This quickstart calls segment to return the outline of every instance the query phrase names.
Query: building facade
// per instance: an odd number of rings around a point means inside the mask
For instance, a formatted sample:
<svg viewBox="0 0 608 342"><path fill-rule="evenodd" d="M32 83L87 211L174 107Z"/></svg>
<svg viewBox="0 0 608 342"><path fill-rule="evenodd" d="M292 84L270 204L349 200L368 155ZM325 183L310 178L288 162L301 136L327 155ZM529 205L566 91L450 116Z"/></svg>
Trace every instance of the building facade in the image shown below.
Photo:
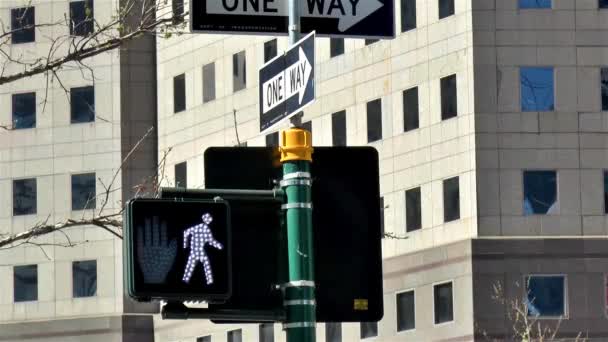
<svg viewBox="0 0 608 342"><path fill-rule="evenodd" d="M608 2L604 0L396 0L396 39L382 41L318 38L316 56L316 102L304 111L303 124L312 131L314 146L374 146L380 155L380 185L383 201L384 231L398 237L383 239L385 318L376 323L318 324L318 341L461 341L518 340L513 337L514 311L519 309L552 328L558 325L562 337L583 336L596 341L608 341L606 318L608 248L606 214L608 154ZM287 38L227 35L186 34L156 41L154 81L136 63L148 61L152 45L116 53L112 71L114 121L121 129L113 131L113 162L99 162L101 170L119 162L128 140L137 137L136 115L143 104L154 110L158 136L156 154L165 159L164 184L200 188L204 186L203 151L209 146L277 146L280 135L259 133L258 68L287 47ZM108 317L105 322L125 340L127 311L122 292L119 242L112 240L113 282L105 288L112 291L112 311L88 313L74 309L69 315L58 314L67 288L62 282L40 300L26 304L13 303L14 265L38 264L51 269L55 276L69 279L71 261L90 258L87 254L54 255L53 261L28 259L40 249L30 245L7 251L10 265L0 267L0 305L7 309L0 332L29 326L28 320L65 321L87 314ZM146 332L135 335L144 340L201 342L216 341L285 341L280 325L217 325L204 321L164 321L156 314L153 320L132 323ZM31 139L17 135L27 131L0 132L3 194L11 194L14 180L35 176L45 162L34 164L18 154L36 150L21 145L35 141L43 130L37 126ZM50 153L45 161L52 164L53 199L38 201L40 207L66 203L58 183L73 173L98 169L57 169L71 164ZM65 152L69 150L53 138L82 137L68 145L78 149L89 144L91 133L55 133L39 147ZM25 227L6 205L2 227ZM137 182L123 169L122 182ZM4 98L18 91L1 87ZM74 305L87 306L82 299L68 299ZM47 301L51 314L39 314ZM84 247L82 253L105 249ZM21 90L35 90L35 82ZM69 210L51 208L58 215ZM57 120L66 113L57 108Z"/></svg>
<svg viewBox="0 0 608 342"><path fill-rule="evenodd" d="M25 78L0 85L0 125L8 127L0 130L0 235L20 233L41 223L64 222L69 219L91 218L98 213L107 214L120 212L122 202L134 196L134 186L156 173L156 133L150 135L123 165L123 160L150 127L156 126L155 85L155 39L151 36L131 42L122 49L101 54L84 61L87 67L71 62L56 72L58 77L39 75ZM0 341L121 341L134 332L151 335L152 321L149 316L133 316L128 313L151 309L138 307L122 294L122 241L104 230L90 226L66 229L63 233L50 234L7 248L0 248ZM96 25L108 23L119 8L119 2L106 0L68 1L10 1L0 2L0 18L4 30L13 34L4 35L0 44L3 76L25 68L18 63L48 55L52 49L58 57L68 51L72 42L79 43L97 30ZM111 183L109 198L105 200L105 190Z"/></svg>

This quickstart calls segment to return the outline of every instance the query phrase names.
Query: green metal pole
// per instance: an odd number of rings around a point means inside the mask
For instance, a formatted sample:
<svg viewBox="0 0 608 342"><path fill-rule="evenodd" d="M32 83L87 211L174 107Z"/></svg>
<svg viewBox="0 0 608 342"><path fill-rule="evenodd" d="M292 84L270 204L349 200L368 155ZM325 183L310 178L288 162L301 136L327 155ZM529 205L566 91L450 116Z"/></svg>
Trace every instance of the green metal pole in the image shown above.
<svg viewBox="0 0 608 342"><path fill-rule="evenodd" d="M284 285L284 303L286 311L286 321L284 325L287 336L287 342L314 342L316 338L316 311L314 273L312 219L311 177L310 168L312 149L312 144L310 140L310 132L297 128L293 128L283 133L283 143L281 148L283 167L283 179L280 184L284 188L287 199L287 203L282 206L286 210L287 226L289 282Z"/></svg>

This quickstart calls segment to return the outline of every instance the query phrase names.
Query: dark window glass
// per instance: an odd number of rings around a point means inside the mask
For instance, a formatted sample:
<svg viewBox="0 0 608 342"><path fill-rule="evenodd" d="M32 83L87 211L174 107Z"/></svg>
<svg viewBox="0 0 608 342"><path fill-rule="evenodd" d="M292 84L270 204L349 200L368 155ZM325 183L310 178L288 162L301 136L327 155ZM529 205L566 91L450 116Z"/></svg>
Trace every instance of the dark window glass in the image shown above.
<svg viewBox="0 0 608 342"><path fill-rule="evenodd" d="M266 136L266 146L271 147L278 147L279 145L279 136L278 132L274 132L267 135Z"/></svg>
<svg viewBox="0 0 608 342"><path fill-rule="evenodd" d="M97 285L97 267L96 260L90 260L88 261L75 261L72 266L73 284L73 298L91 297L96 295Z"/></svg>
<svg viewBox="0 0 608 342"><path fill-rule="evenodd" d="M382 139L382 121L381 100L377 99L367 103L367 129L368 143L376 141Z"/></svg>
<svg viewBox="0 0 608 342"><path fill-rule="evenodd" d="M443 181L444 210L444 222L447 222L459 219L460 217L459 194L459 177L452 177L454 178L447 179Z"/></svg>
<svg viewBox="0 0 608 342"><path fill-rule="evenodd" d="M366 46L371 45L379 41L379 39L365 39L365 44Z"/></svg>
<svg viewBox="0 0 608 342"><path fill-rule="evenodd" d="M453 321L453 285L450 281L450 283L439 284L434 286L434 320L435 324L439 324Z"/></svg>
<svg viewBox="0 0 608 342"><path fill-rule="evenodd" d="M236 92L246 88L246 58L245 51L242 51L233 55L233 92Z"/></svg>
<svg viewBox="0 0 608 342"><path fill-rule="evenodd" d="M385 215L384 211L385 207L384 202L384 198L382 197L380 197L380 214L381 212L380 218L380 222L381 234L382 238L384 238L385 232Z"/></svg>
<svg viewBox="0 0 608 342"><path fill-rule="evenodd" d="M442 19L452 15L454 15L455 11L454 0L439 0L439 19Z"/></svg>
<svg viewBox="0 0 608 342"><path fill-rule="evenodd" d="M346 127L346 112L347 111L343 110L332 114L332 142L333 146L347 146Z"/></svg>
<svg viewBox="0 0 608 342"><path fill-rule="evenodd" d="M608 8L608 0L599 0L599 8Z"/></svg>
<svg viewBox="0 0 608 342"><path fill-rule="evenodd" d="M608 111L608 68L602 68L601 71L601 90L602 106L602 110L604 111Z"/></svg>
<svg viewBox="0 0 608 342"><path fill-rule="evenodd" d="M526 303L528 316L535 316L560 317L565 315L565 309L567 301L565 294L565 276L529 276L527 280L527 290Z"/></svg>
<svg viewBox="0 0 608 342"><path fill-rule="evenodd" d="M211 342L211 336L204 336L202 337L197 337L196 342Z"/></svg>
<svg viewBox="0 0 608 342"><path fill-rule="evenodd" d="M72 203L72 210L80 210L96 208L96 180L95 173L89 173L85 174L71 175Z"/></svg>
<svg viewBox="0 0 608 342"><path fill-rule="evenodd" d="M604 205L605 213L608 214L608 171L604 171ZM608 300L608 295L607 297L607 302ZM608 301L607 304L608 306Z"/></svg>
<svg viewBox="0 0 608 342"><path fill-rule="evenodd" d="M419 111L418 88L416 87L411 89L403 91L403 100L404 122L404 132L419 128Z"/></svg>
<svg viewBox="0 0 608 342"><path fill-rule="evenodd" d="M12 44L26 43L35 41L35 7L25 7L23 8L19 8L11 9L11 40Z"/></svg>
<svg viewBox="0 0 608 342"><path fill-rule="evenodd" d="M71 108L71 123L83 123L95 121L95 105L94 86L86 86L84 87L71 88L70 92Z"/></svg>
<svg viewBox="0 0 608 342"><path fill-rule="evenodd" d="M341 323L331 323L327 322L325 326L325 341L328 342L342 342L342 334Z"/></svg>
<svg viewBox="0 0 608 342"><path fill-rule="evenodd" d="M406 208L406 228L407 232L415 231L421 228L421 192L420 187L408 190L405 192Z"/></svg>
<svg viewBox="0 0 608 342"><path fill-rule="evenodd" d="M303 123L302 124L302 128L312 133L312 121L308 121Z"/></svg>
<svg viewBox="0 0 608 342"><path fill-rule="evenodd" d="M331 58L344 54L345 49L344 46L344 39L342 38L330 38L330 58Z"/></svg>
<svg viewBox="0 0 608 342"><path fill-rule="evenodd" d="M184 0L172 0L172 6L173 16L173 21L178 23L183 21L184 7Z"/></svg>
<svg viewBox="0 0 608 342"><path fill-rule="evenodd" d="M175 176L175 185L176 187L187 188L187 162L181 162L183 163L176 164L174 168Z"/></svg>
<svg viewBox="0 0 608 342"><path fill-rule="evenodd" d="M416 28L416 0L401 0L401 32L405 32L410 30Z"/></svg>
<svg viewBox="0 0 608 342"><path fill-rule="evenodd" d="M14 266L14 302L36 301L38 297L37 265L27 265L23 266Z"/></svg>
<svg viewBox="0 0 608 342"><path fill-rule="evenodd" d="M242 331L243 330L240 329L236 330L228 331L227 336L227 341L230 342L242 342Z"/></svg>
<svg viewBox="0 0 608 342"><path fill-rule="evenodd" d="M186 97L185 74L180 74L182 75L175 76L173 80L174 90L173 88L174 106L174 114L186 110Z"/></svg>
<svg viewBox="0 0 608 342"><path fill-rule="evenodd" d="M37 210L37 183L35 178L30 179L13 180L13 215L17 216L20 215L25 215L36 214Z"/></svg>
<svg viewBox="0 0 608 342"><path fill-rule="evenodd" d="M36 92L20 94L13 94L12 97L13 123L13 128L17 129L34 128L36 125Z"/></svg>
<svg viewBox="0 0 608 342"><path fill-rule="evenodd" d="M403 331L415 329L415 295L414 291L410 291L398 294L396 299L397 303L397 331Z"/></svg>
<svg viewBox="0 0 608 342"><path fill-rule="evenodd" d="M519 0L519 7L523 9L530 8L551 8L551 0Z"/></svg>
<svg viewBox="0 0 608 342"><path fill-rule="evenodd" d="M215 63L211 63L203 66L203 103L208 102L214 100L216 96L215 91L216 91L215 82Z"/></svg>
<svg viewBox="0 0 608 342"><path fill-rule="evenodd" d="M277 39L273 39L273 40L265 42L264 45L264 62L267 62L273 58L277 56Z"/></svg>
<svg viewBox="0 0 608 342"><path fill-rule="evenodd" d="M451 75L440 79L441 87L441 109L442 121L457 116L457 86L456 75Z"/></svg>
<svg viewBox="0 0 608 342"><path fill-rule="evenodd" d="M557 176L556 171L524 171L524 200L523 207L524 215L545 214L552 214L557 213L558 209L557 192Z"/></svg>
<svg viewBox="0 0 608 342"><path fill-rule="evenodd" d="M553 68L549 67L520 67L521 108L522 112L537 111L554 111L554 73Z"/></svg>
<svg viewBox="0 0 608 342"><path fill-rule="evenodd" d="M259 326L259 342L274 342L274 324L270 323L264 323Z"/></svg>
<svg viewBox="0 0 608 342"><path fill-rule="evenodd" d="M378 326L377 322L361 322L360 325L360 335L361 339L369 338L378 336Z"/></svg>
<svg viewBox="0 0 608 342"><path fill-rule="evenodd" d="M83 1L76 1L70 2L70 34L77 36L86 36L92 33L94 29L94 23L93 0L87 0Z"/></svg>

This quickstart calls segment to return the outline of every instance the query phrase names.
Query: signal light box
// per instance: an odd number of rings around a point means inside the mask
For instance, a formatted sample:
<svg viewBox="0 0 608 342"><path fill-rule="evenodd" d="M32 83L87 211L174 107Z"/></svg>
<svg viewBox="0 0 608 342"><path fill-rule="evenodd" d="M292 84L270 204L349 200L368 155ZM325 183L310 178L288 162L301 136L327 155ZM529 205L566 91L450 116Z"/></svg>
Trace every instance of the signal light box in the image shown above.
<svg viewBox="0 0 608 342"><path fill-rule="evenodd" d="M143 301L154 299L201 300L212 302L223 302L231 296L231 238L230 211L228 203L220 200L198 201L180 201L160 199L134 199L128 203L125 220L124 244L125 250L126 290L131 297Z"/></svg>

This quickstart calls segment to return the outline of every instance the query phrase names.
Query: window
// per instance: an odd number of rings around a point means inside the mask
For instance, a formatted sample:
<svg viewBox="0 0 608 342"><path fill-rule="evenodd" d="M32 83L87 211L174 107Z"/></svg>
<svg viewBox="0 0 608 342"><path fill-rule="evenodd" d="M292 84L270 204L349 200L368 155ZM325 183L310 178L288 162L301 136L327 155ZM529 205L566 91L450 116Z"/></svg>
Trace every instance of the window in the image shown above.
<svg viewBox="0 0 608 342"><path fill-rule="evenodd" d="M84 87L71 88L70 92L71 110L71 124L80 123L93 122L95 119L95 107L94 86L86 86Z"/></svg>
<svg viewBox="0 0 608 342"><path fill-rule="evenodd" d="M519 8L523 9L536 8L551 8L551 0L519 0Z"/></svg>
<svg viewBox="0 0 608 342"><path fill-rule="evenodd" d="M301 128L302 128L312 133L312 121L308 121L303 123Z"/></svg>
<svg viewBox="0 0 608 342"><path fill-rule="evenodd" d="M211 342L211 336L204 336L202 337L197 337L196 342Z"/></svg>
<svg viewBox="0 0 608 342"><path fill-rule="evenodd" d="M604 211L607 215L608 213L608 171L605 170L603 173L604 179Z"/></svg>
<svg viewBox="0 0 608 342"><path fill-rule="evenodd" d="M444 222L448 222L460 219L459 193L459 177L452 177L454 178L447 179L443 181L444 213Z"/></svg>
<svg viewBox="0 0 608 342"><path fill-rule="evenodd" d="M173 87L174 109L174 113L177 113L186 110L186 104L185 81L185 74L180 74L182 75L175 76L173 80Z"/></svg>
<svg viewBox="0 0 608 342"><path fill-rule="evenodd" d="M342 334L341 323L329 323L329 322L325 324L325 341L328 342L342 342Z"/></svg>
<svg viewBox="0 0 608 342"><path fill-rule="evenodd" d="M384 216L385 216L384 210L385 208L384 201L384 197L380 197L380 223L381 233L381 237L384 238L385 232L385 220Z"/></svg>
<svg viewBox="0 0 608 342"><path fill-rule="evenodd" d="M601 71L601 90L602 106L602 110L604 111L608 111L608 68L602 68Z"/></svg>
<svg viewBox="0 0 608 342"><path fill-rule="evenodd" d="M608 0L599 0L599 5L598 3L599 8L608 8Z"/></svg>
<svg viewBox="0 0 608 342"><path fill-rule="evenodd" d="M36 125L36 92L31 93L17 94L12 94L13 128L18 129L34 128Z"/></svg>
<svg viewBox="0 0 608 342"><path fill-rule="evenodd" d="M211 63L203 66L203 104L210 101L215 100L216 95L215 82L215 63Z"/></svg>
<svg viewBox="0 0 608 342"><path fill-rule="evenodd" d="M13 216L36 214L37 210L37 183L35 178L30 179L13 180Z"/></svg>
<svg viewBox="0 0 608 342"><path fill-rule="evenodd" d="M86 0L84 1L74 1L69 3L70 9L70 34L76 36L86 36L92 33L94 29L94 23L93 0Z"/></svg>
<svg viewBox="0 0 608 342"><path fill-rule="evenodd" d="M36 301L38 297L37 265L27 265L23 266L14 266L14 302Z"/></svg>
<svg viewBox="0 0 608 342"><path fill-rule="evenodd" d="M371 45L379 41L379 39L365 39L365 44L366 46Z"/></svg>
<svg viewBox="0 0 608 342"><path fill-rule="evenodd" d="M454 15L455 11L454 0L439 0L439 19L442 19L452 15Z"/></svg>
<svg viewBox="0 0 608 342"><path fill-rule="evenodd" d="M242 51L233 55L233 92L236 92L246 88L246 58L245 51Z"/></svg>
<svg viewBox="0 0 608 342"><path fill-rule="evenodd" d="M264 323L259 326L259 342L274 342L274 324L272 323Z"/></svg>
<svg viewBox="0 0 608 342"><path fill-rule="evenodd" d="M420 187L412 189L405 191L406 211L406 231L411 232L417 230L421 228L421 192Z"/></svg>
<svg viewBox="0 0 608 342"><path fill-rule="evenodd" d="M360 338L362 339L379 336L378 335L378 326L377 322L361 322L360 325Z"/></svg>
<svg viewBox="0 0 608 342"><path fill-rule="evenodd" d="M396 302L397 308L397 331L404 331L411 330L415 329L415 294L413 290L397 294Z"/></svg>
<svg viewBox="0 0 608 342"><path fill-rule="evenodd" d="M228 331L227 336L227 341L230 342L242 342L242 331L243 330L240 329L236 330Z"/></svg>
<svg viewBox="0 0 608 342"><path fill-rule="evenodd" d="M173 21L177 23L182 22L183 22L184 18L183 19L184 9L184 0L172 0Z"/></svg>
<svg viewBox="0 0 608 342"><path fill-rule="evenodd" d="M77 261L73 262L72 267L73 289L73 297L76 298L91 297L96 295L97 285L97 267L96 260L91 260L87 261Z"/></svg>
<svg viewBox="0 0 608 342"><path fill-rule="evenodd" d="M274 132L267 135L266 136L266 146L271 147L278 147L279 145L279 136L278 132Z"/></svg>
<svg viewBox="0 0 608 342"><path fill-rule="evenodd" d="M89 173L85 174L76 174L71 176L72 202L72 210L79 210L92 209L96 208L96 180L95 173Z"/></svg>
<svg viewBox="0 0 608 342"><path fill-rule="evenodd" d="M175 178L175 185L176 187L187 188L187 162L184 162L177 164L174 166Z"/></svg>
<svg viewBox="0 0 608 342"><path fill-rule="evenodd" d="M524 171L524 198L523 207L524 215L545 214L552 214L557 213L559 205L557 199L557 176L556 171Z"/></svg>
<svg viewBox="0 0 608 342"><path fill-rule="evenodd" d="M331 58L344 54L345 50L344 45L344 39L342 38L330 38L330 58Z"/></svg>
<svg viewBox="0 0 608 342"><path fill-rule="evenodd" d="M419 111L418 92L418 88L416 87L411 89L403 91L403 100L404 122L404 132L419 128Z"/></svg>
<svg viewBox="0 0 608 342"><path fill-rule="evenodd" d="M441 87L441 110L442 120L446 120L457 116L457 86L456 75L451 75L440 79Z"/></svg>
<svg viewBox="0 0 608 342"><path fill-rule="evenodd" d="M554 75L553 68L549 67L522 67L520 70L521 106L522 112L537 111L554 111Z"/></svg>
<svg viewBox="0 0 608 342"><path fill-rule="evenodd" d="M526 278L526 303L528 316L562 317L566 315L567 296L566 287L566 281L565 276L561 275L554 276L552 275L533 275Z"/></svg>
<svg viewBox="0 0 608 342"><path fill-rule="evenodd" d="M416 28L416 0L401 0L401 32L405 32L410 30Z"/></svg>
<svg viewBox="0 0 608 342"><path fill-rule="evenodd" d="M367 129L368 143L369 143L382 139L382 121L381 100L377 99L367 103Z"/></svg>
<svg viewBox="0 0 608 342"><path fill-rule="evenodd" d="M451 281L447 283L439 284L433 286L434 294L434 320L435 324L439 324L453 321L453 285Z"/></svg>
<svg viewBox="0 0 608 342"><path fill-rule="evenodd" d="M346 127L346 112L347 111L343 110L332 114L332 146L347 146Z"/></svg>
<svg viewBox="0 0 608 342"><path fill-rule="evenodd" d="M277 56L277 39L273 39L264 43L264 61L265 63L269 61L273 58Z"/></svg>
<svg viewBox="0 0 608 342"><path fill-rule="evenodd" d="M16 44L34 42L35 40L35 7L25 7L19 8L11 9L11 40L12 44Z"/></svg>

